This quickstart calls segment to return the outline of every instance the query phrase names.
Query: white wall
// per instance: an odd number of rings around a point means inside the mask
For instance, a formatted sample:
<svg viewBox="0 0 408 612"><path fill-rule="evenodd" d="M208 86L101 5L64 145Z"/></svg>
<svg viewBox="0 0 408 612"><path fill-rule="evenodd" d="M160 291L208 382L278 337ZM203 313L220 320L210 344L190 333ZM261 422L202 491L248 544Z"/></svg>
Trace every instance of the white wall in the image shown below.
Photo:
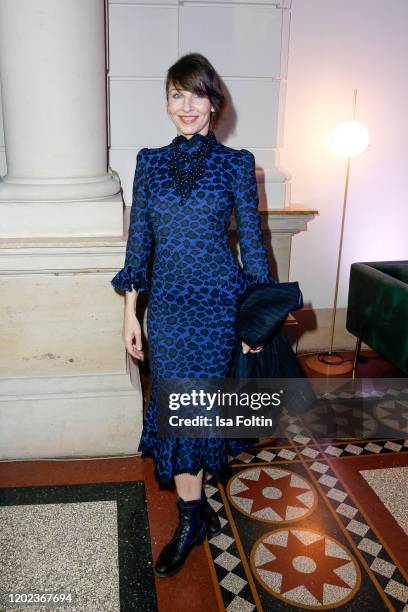
<svg viewBox="0 0 408 612"><path fill-rule="evenodd" d="M0 91L0 176L6 174L7 168L6 164L5 151L4 135L3 122L2 104L1 95L1 88Z"/></svg>
<svg viewBox="0 0 408 612"><path fill-rule="evenodd" d="M407 193L408 155L408 125L407 116L408 82L406 76L408 72L408 0L358 0L347 2L339 0L292 0L288 76L283 147L280 159L292 174L292 201L313 205L321 213L308 227L308 231L295 237L292 243L290 280L299 280L306 301L314 308L331 307L333 299L344 189L346 162L334 156L328 144L331 129L338 124L352 119L353 89L357 89L357 119L369 126L372 144L363 155L352 160L351 167L338 306L346 306L350 263L357 261L367 261L408 259L408 212Z"/></svg>
<svg viewBox="0 0 408 612"><path fill-rule="evenodd" d="M282 118L286 80L290 1L257 3L252 0L225 3L219 0L211 2L168 0L109 0L109 58L110 124L110 164L121 176L126 204L131 204L131 192L136 154L142 146L158 147L168 144L176 134L176 128L167 115L165 85L167 70L182 54L199 51L211 61L225 83L230 108L223 122L217 128L217 135L224 144L237 148L249 148L255 155L265 197L261 199L261 207L280 208L289 202L289 184L285 173L279 171L279 150L282 140Z"/></svg>

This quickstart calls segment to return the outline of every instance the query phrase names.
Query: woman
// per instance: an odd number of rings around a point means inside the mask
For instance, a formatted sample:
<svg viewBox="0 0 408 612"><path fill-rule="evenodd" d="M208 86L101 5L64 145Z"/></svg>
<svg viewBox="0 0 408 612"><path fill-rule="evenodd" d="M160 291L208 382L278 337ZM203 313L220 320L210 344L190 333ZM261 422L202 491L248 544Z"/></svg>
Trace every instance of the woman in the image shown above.
<svg viewBox="0 0 408 612"><path fill-rule="evenodd" d="M178 494L179 524L173 537L161 552L155 566L156 575L171 576L180 569L192 548L202 542L206 534L213 535L220 531L219 519L207 501L202 488L204 470L219 477L227 463L227 456L243 450L243 441L217 438L161 439L157 437L157 378L215 378L227 376L233 350L236 345L234 322L239 295L253 282L273 282L261 233L254 156L246 149L237 150L223 145L216 138L212 128L225 106L220 79L213 67L200 53L182 56L168 71L166 83L167 111L177 130L177 136L167 145L157 148L142 148L137 154L129 232L124 268L110 281L115 288L126 291L123 338L127 351L137 359L144 360L140 326L135 313L137 294L143 291L149 292L147 327L152 375L152 390L139 448L144 453L153 456L156 477L162 487L169 487L174 480ZM227 244L229 222L233 208L236 215L243 270ZM155 254L151 280L147 275L147 261L155 240ZM242 343L243 352L262 350Z"/></svg>

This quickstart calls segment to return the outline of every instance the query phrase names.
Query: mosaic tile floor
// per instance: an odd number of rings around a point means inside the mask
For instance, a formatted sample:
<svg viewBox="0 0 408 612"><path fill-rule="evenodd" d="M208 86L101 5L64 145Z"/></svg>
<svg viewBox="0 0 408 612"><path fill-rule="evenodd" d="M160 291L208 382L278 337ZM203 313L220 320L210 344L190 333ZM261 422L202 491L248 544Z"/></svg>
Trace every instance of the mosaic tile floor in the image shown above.
<svg viewBox="0 0 408 612"><path fill-rule="evenodd" d="M272 445L241 454L230 462L230 476L217 486L210 478L207 484L207 492L223 523L223 533L208 541L224 607L228 611L319 609L408 611L408 439L388 440L383 439L318 442L299 420L287 418L286 445L281 437L277 446Z"/></svg>

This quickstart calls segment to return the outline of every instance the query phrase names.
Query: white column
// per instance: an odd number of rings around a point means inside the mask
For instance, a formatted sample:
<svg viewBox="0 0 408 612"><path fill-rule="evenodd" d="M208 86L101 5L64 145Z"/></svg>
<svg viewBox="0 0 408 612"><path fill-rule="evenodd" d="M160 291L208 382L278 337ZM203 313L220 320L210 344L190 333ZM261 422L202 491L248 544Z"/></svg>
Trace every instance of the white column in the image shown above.
<svg viewBox="0 0 408 612"><path fill-rule="evenodd" d="M107 144L105 19L105 0L0 0L0 73L7 166L7 174L0 183L0 238L28 237L119 236L123 233L123 214L118 177L108 169Z"/></svg>

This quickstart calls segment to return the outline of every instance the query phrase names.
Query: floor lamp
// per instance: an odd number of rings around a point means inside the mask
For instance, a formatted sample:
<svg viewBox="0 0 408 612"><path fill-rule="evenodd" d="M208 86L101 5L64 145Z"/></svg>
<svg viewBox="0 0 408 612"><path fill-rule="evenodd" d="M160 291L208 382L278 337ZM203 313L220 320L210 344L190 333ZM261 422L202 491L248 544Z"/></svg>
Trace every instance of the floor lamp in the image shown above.
<svg viewBox="0 0 408 612"><path fill-rule="evenodd" d="M352 363L345 361L343 357L338 353L333 352L333 344L339 280L344 228L347 202L350 167L351 158L361 155L365 151L369 145L369 132L366 126L359 122L355 121L357 90L354 90L353 121L345 123L337 127L334 133L333 144L339 154L347 159L345 185L341 229L338 256L334 300L332 315L330 342L329 350L325 352L320 352L310 356L306 360L307 366L313 370L323 375L337 375L344 374L352 370Z"/></svg>

